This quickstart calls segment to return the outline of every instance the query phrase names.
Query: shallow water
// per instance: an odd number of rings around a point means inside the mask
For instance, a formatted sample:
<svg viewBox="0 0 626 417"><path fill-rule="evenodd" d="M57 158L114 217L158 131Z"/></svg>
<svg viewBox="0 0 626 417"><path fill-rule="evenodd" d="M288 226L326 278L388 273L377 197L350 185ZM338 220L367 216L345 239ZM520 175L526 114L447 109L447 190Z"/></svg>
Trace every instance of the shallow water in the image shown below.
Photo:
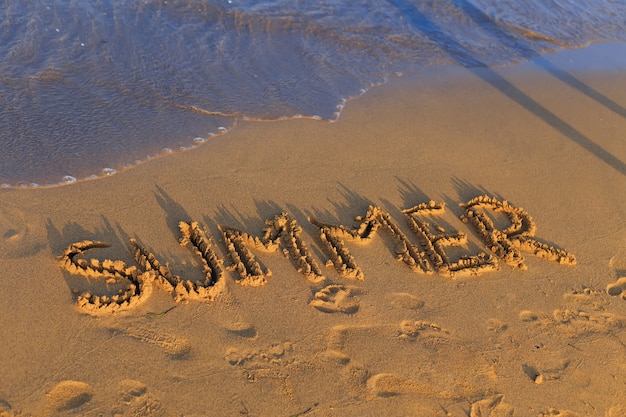
<svg viewBox="0 0 626 417"><path fill-rule="evenodd" d="M625 40L626 1L594 0L434 0L300 1L176 0L172 1L112 0L5 0L0 7L0 184L7 186L51 185L111 174L152 157L196 145L246 119L272 120L299 116L336 120L345 100L393 76L438 65L497 66L521 62L564 47L582 47L593 41Z"/></svg>

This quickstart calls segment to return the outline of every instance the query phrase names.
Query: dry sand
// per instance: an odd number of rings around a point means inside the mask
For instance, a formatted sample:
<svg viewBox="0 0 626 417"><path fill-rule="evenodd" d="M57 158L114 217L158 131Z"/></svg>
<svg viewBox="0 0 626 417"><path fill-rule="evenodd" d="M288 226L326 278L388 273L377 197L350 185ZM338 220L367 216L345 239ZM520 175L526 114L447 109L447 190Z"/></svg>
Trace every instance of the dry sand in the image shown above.
<svg viewBox="0 0 626 417"><path fill-rule="evenodd" d="M0 190L0 415L21 415L394 416L626 416L626 208L626 80L625 45L599 46L542 59L539 63L497 70L449 68L393 81L349 102L337 123L303 120L262 123L243 122L233 131L194 150L166 157L105 179L51 189ZM466 207L459 206L483 194L491 198ZM93 247L87 241L108 242L109 248ZM137 252L142 267L135 270L132 252Z"/></svg>

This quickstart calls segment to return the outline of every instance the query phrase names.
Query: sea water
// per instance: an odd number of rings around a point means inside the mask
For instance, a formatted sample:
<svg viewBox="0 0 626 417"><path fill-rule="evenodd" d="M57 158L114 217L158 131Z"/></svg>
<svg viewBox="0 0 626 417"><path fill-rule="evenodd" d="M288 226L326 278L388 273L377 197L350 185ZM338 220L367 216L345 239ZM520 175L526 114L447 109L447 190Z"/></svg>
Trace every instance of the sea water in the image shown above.
<svg viewBox="0 0 626 417"><path fill-rule="evenodd" d="M234 126L239 120L272 120L307 117L331 121L338 118L345 102L389 78L435 66L452 64L469 67L498 66L521 62L558 49L583 47L594 41L626 40L626 0L319 0L3 0L0 5L0 184L4 187L27 187L66 184L77 180L107 176L157 156L197 146Z"/></svg>

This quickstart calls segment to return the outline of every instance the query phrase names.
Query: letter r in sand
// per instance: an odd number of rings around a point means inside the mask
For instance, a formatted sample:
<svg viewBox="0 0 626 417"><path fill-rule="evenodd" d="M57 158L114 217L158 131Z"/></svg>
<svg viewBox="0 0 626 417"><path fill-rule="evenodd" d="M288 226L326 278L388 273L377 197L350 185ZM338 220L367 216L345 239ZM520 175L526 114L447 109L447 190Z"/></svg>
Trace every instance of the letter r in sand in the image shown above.
<svg viewBox="0 0 626 417"><path fill-rule="evenodd" d="M521 252L530 253L538 257L556 261L562 264L575 265L576 261L575 256L563 250L558 249L533 239L536 232L536 225L530 215L523 209L509 205L507 201L503 201L487 196L478 196L462 206L465 210L465 214L460 218L463 222L472 224L489 249L508 264L521 269L527 269ZM497 228L492 219L486 212L503 213L508 218L510 225L503 229Z"/></svg>

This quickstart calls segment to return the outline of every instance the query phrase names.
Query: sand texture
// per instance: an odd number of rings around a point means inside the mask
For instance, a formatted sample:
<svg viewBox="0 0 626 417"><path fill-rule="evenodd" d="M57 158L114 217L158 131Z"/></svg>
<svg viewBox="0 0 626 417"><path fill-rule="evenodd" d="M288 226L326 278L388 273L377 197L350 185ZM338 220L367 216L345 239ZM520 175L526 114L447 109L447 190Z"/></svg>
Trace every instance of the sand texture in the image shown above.
<svg viewBox="0 0 626 417"><path fill-rule="evenodd" d="M107 178L48 189L0 189L0 416L350 416L519 417L624 416L626 412L626 81L625 44L549 56L519 67L474 70L452 67L391 81L348 103L335 123L304 119L266 123L243 121L233 130L191 151L170 155ZM591 58L597 66L589 70L577 63Z"/></svg>

